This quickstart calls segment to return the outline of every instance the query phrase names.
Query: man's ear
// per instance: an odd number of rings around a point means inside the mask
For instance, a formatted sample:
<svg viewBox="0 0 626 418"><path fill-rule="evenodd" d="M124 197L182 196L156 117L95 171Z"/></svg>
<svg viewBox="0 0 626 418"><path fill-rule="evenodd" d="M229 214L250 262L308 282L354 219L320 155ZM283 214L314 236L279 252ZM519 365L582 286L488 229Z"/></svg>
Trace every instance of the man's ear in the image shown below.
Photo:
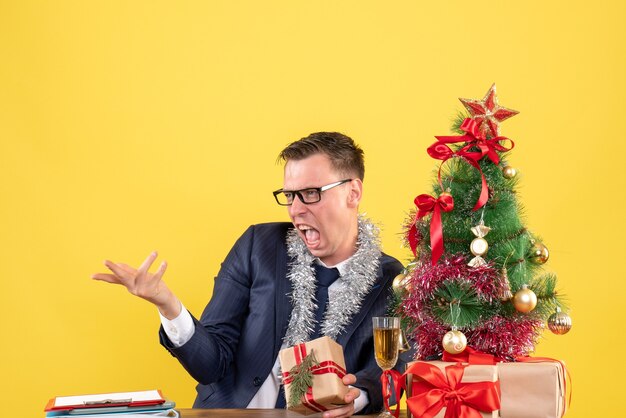
<svg viewBox="0 0 626 418"><path fill-rule="evenodd" d="M362 198L363 190L363 184L360 179L356 178L356 179L351 180L348 186L350 188L347 200L348 206L352 208L357 208Z"/></svg>

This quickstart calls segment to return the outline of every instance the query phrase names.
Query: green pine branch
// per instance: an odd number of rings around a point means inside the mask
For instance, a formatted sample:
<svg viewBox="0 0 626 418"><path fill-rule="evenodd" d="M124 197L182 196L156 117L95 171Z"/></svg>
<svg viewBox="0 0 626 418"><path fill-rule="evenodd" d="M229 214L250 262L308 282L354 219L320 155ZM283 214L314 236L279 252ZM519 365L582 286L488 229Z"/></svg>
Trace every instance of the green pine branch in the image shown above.
<svg viewBox="0 0 626 418"><path fill-rule="evenodd" d="M306 393L309 387L312 387L313 381L313 374L311 368L319 364L315 358L313 350L305 357L301 363L294 366L289 372L290 376L294 376L289 388L289 398L288 407L294 407L300 404L302 398Z"/></svg>
<svg viewBox="0 0 626 418"><path fill-rule="evenodd" d="M465 119L469 117L468 113L464 111L459 111L455 116L452 121L451 131L456 133L460 135L460 134L464 134L464 133L460 128Z"/></svg>
<svg viewBox="0 0 626 418"><path fill-rule="evenodd" d="M535 293L538 301L536 307L533 311L536 315L545 320L552 314L554 313L557 306L563 310L568 310L563 296L558 294L556 288L557 279L555 274L549 273L536 278L530 286Z"/></svg>
<svg viewBox="0 0 626 418"><path fill-rule="evenodd" d="M454 326L461 328L472 328L476 326L485 318L490 316L494 313L494 309L485 301L481 300L472 287L471 283L464 281L447 280L440 285L434 292L434 298L431 304L431 310L434 316L441 322L451 327Z"/></svg>

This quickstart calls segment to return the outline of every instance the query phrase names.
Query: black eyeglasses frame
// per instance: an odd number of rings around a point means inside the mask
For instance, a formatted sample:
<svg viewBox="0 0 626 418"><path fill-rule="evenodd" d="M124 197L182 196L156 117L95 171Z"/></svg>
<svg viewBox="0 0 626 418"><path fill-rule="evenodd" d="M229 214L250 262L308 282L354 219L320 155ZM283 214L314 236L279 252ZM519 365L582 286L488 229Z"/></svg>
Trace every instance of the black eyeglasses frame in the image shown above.
<svg viewBox="0 0 626 418"><path fill-rule="evenodd" d="M322 192L326 191L333 188L351 181L354 179L346 179L335 182L319 187L309 187L304 189L296 190L289 190L279 189L273 192L273 195L277 203L282 206L291 206L293 202L289 203L281 203L278 196L282 193L289 192L287 193L292 193L298 197L303 204L307 205L317 203L321 200ZM314 201L306 202L302 192L309 191L313 190L317 191L318 195L318 199Z"/></svg>

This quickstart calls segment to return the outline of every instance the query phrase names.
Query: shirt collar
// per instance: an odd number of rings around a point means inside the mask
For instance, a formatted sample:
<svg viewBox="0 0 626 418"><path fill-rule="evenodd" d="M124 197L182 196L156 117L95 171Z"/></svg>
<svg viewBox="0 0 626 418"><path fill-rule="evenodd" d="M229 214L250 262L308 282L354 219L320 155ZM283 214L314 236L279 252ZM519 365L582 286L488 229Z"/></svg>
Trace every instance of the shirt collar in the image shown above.
<svg viewBox="0 0 626 418"><path fill-rule="evenodd" d="M317 263L327 268L336 268L339 272L340 277L345 275L347 269L346 266L347 262L353 257L351 257L347 259L338 263L338 264L330 266L327 265L322 261L318 258L316 260Z"/></svg>

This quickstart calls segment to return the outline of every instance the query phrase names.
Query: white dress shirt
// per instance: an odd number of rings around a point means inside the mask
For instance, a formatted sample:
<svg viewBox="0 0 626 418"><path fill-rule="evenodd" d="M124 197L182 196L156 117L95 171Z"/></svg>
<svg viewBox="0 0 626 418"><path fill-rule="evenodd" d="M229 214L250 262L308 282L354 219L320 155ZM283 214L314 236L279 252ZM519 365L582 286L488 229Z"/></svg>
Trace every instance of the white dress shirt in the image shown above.
<svg viewBox="0 0 626 418"><path fill-rule="evenodd" d="M160 319L166 334L175 347L180 347L190 340L195 330L193 320L190 314L181 302L181 312L176 318L169 320L159 313ZM270 409L275 408L276 401L279 393L280 383L279 377L281 372L279 358L277 357L273 366L272 370L246 408L265 408ZM345 264L347 260L340 263L334 266L327 266L319 260L316 261L320 264L330 268L337 268L340 274L339 278L328 287L329 301L332 300L337 289L344 285L342 277L345 273ZM360 390L361 394L354 402L355 413L363 409L370 402L366 391ZM284 342L280 349L288 348Z"/></svg>

